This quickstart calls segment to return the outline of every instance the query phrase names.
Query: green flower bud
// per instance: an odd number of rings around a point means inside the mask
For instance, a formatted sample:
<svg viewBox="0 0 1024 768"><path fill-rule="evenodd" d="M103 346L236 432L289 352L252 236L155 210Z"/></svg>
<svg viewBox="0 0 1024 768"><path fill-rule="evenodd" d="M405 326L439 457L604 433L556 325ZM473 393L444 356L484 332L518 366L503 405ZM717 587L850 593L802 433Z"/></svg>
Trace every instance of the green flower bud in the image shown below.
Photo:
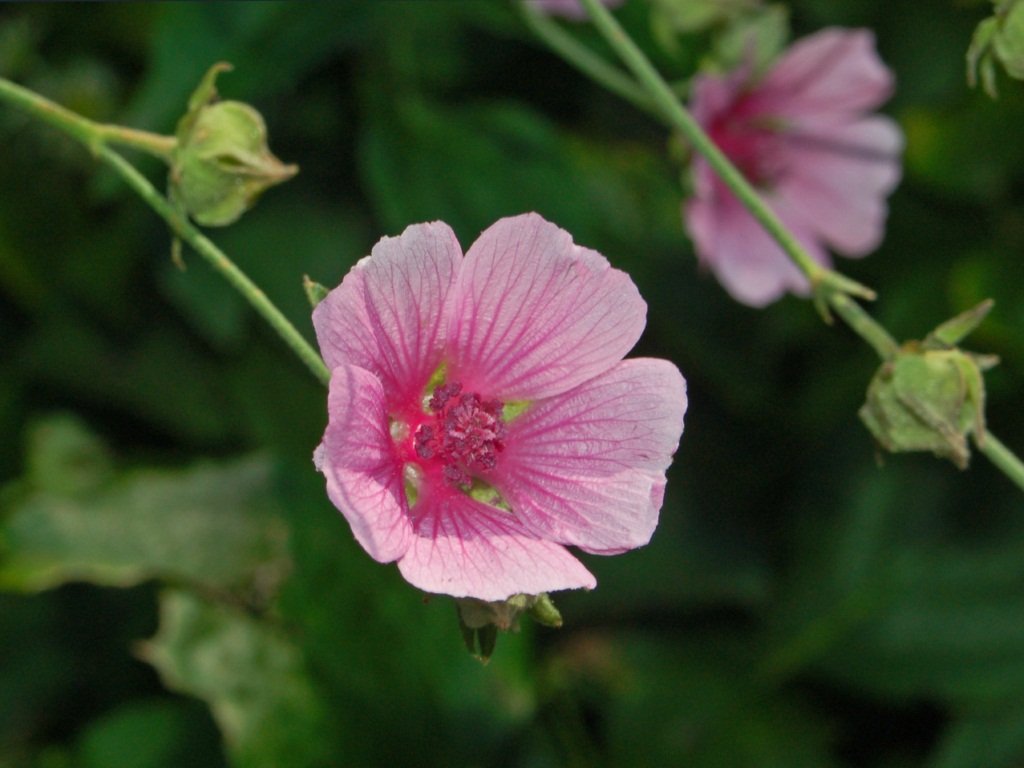
<svg viewBox="0 0 1024 768"><path fill-rule="evenodd" d="M894 357L883 364L870 383L865 404L858 414L880 445L889 452L930 451L938 457L948 459L963 470L969 461L968 435L973 434L976 442L983 443L985 430L984 409L985 393L982 372L996 364L997 358L965 352L953 346L977 326L993 305L989 301L942 324L921 342L907 342Z"/></svg>
<svg viewBox="0 0 1024 768"><path fill-rule="evenodd" d="M996 57L1003 65L1007 73L1015 79L1024 79L1024 2L1004 3L1005 11L993 40L993 50Z"/></svg>
<svg viewBox="0 0 1024 768"><path fill-rule="evenodd" d="M303 280L303 285L304 291L311 306L311 308L315 308L329 293L329 289L323 285L311 279L308 275L304 275Z"/></svg>
<svg viewBox="0 0 1024 768"><path fill-rule="evenodd" d="M543 593L539 595L516 594L505 600L489 602L473 598L458 598L456 603L460 626L467 649L482 661L487 662L492 654L496 644L498 630L507 631L518 631L520 615L528 612L537 622L546 626L557 627L562 626L562 618L549 595Z"/></svg>
<svg viewBox="0 0 1024 768"><path fill-rule="evenodd" d="M1002 65L1008 75L1016 79L1024 79L1024 0L996 0L994 15L982 21L976 29L966 55L968 84L974 88L979 72L984 90L993 98L997 97L995 66L996 60Z"/></svg>
<svg viewBox="0 0 1024 768"><path fill-rule="evenodd" d="M790 34L789 9L781 5L771 5L749 15L740 18L727 26L714 42L713 55L715 64L724 71L731 71L741 66L749 66L756 75L763 74L785 49Z"/></svg>
<svg viewBox="0 0 1024 768"><path fill-rule="evenodd" d="M197 223L208 226L223 226L232 223L254 204L263 191L294 176L298 170L297 166L284 164L268 149L266 126L260 114L249 105L235 101L216 101L215 77L230 66L218 63L211 68L190 100L189 111L180 121L177 132L178 145L172 163L170 178L172 194Z"/></svg>

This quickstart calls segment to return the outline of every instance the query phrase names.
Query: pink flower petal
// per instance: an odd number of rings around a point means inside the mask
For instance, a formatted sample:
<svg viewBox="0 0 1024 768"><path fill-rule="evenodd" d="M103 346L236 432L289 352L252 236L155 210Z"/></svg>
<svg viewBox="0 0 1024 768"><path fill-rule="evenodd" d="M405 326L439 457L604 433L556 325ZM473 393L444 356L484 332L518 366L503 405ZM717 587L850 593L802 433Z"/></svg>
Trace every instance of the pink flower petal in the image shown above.
<svg viewBox="0 0 1024 768"><path fill-rule="evenodd" d="M453 293L454 309L448 342L458 370L453 374L467 389L504 400L532 400L561 393L610 368L632 348L646 324L646 306L627 274L612 268L602 255L574 244L569 234L534 213L500 220L483 232L467 253Z"/></svg>
<svg viewBox="0 0 1024 768"><path fill-rule="evenodd" d="M877 55L873 33L868 30L849 30L837 28L827 28L796 42L779 60L757 88L757 97L763 114L791 118L820 115L834 115L838 112L854 113L874 109L892 94L893 77Z"/></svg>
<svg viewBox="0 0 1024 768"><path fill-rule="evenodd" d="M665 473L680 439L687 402L685 383L677 368L668 361L642 358L622 361L606 372L561 395L536 402L509 424L506 448L493 475L494 484L519 517L542 537L601 553L619 552L647 544L656 526L665 482Z"/></svg>
<svg viewBox="0 0 1024 768"><path fill-rule="evenodd" d="M370 372L354 366L341 364L332 371L328 401L329 422L323 440L315 455L316 466L326 476L328 496L348 521L357 540L370 555L380 562L390 562L402 556L408 548L412 534L401 471L389 433L385 394L380 380Z"/></svg>
<svg viewBox="0 0 1024 768"><path fill-rule="evenodd" d="M371 256L360 261L345 278L313 311L313 321L321 351L329 368L345 363L359 366L377 375L383 384L388 407L418 399L425 384L440 362L444 343L444 313L445 301L461 261L461 250L452 230L442 222L409 226L400 237L384 238L373 248Z"/></svg>
<svg viewBox="0 0 1024 768"><path fill-rule="evenodd" d="M816 232L835 250L847 256L863 255L875 249L883 237L887 210L886 198L898 182L901 174L899 157L902 146L902 134L894 122L885 117L873 116L843 125L807 125L785 137L792 172L783 176L776 191L778 197L792 201L793 212L806 227Z"/></svg>
<svg viewBox="0 0 1024 768"><path fill-rule="evenodd" d="M597 582L581 563L560 545L540 539L528 531L510 514L481 503L461 493L440 488L421 498L414 507L415 531L408 550L398 563L403 578L424 591L491 601L502 600L518 593L532 594L572 588L593 588Z"/></svg>
<svg viewBox="0 0 1024 768"><path fill-rule="evenodd" d="M684 205L684 215L699 259L713 271L716 277L735 299L750 306L762 307L778 299L788 291L803 295L808 291L807 281L782 250L745 208L727 191L720 190L718 199L707 200L694 197ZM815 260L826 265L831 262L814 236L786 206L788 201L768 200L782 220Z"/></svg>

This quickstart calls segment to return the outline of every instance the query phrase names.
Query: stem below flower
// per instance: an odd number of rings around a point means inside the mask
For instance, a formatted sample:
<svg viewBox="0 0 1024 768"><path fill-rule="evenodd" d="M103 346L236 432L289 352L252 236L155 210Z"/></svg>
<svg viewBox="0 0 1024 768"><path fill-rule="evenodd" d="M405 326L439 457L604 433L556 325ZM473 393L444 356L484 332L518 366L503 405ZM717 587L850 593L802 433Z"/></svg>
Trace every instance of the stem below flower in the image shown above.
<svg viewBox="0 0 1024 768"><path fill-rule="evenodd" d="M95 123L35 93L0 77L0 100L11 103L64 132L84 145L98 158L109 165L133 190L163 218L174 233L187 243L230 283L271 326L314 375L325 385L330 381L330 373L319 355L264 293L233 262L162 195L135 167L106 144L116 143L137 148L167 160L177 144L174 138L123 127Z"/></svg>

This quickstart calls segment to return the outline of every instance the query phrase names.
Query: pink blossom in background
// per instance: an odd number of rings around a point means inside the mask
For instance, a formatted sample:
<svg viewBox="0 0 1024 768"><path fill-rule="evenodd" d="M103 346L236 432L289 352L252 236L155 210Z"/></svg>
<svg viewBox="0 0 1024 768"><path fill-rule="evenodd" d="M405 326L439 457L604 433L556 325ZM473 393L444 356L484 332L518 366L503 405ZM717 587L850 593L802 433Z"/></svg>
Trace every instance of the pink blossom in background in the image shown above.
<svg viewBox="0 0 1024 768"><path fill-rule="evenodd" d="M332 373L328 403L329 424L313 459L327 481L328 496L349 522L359 543L379 562L395 561L406 580L425 591L490 600L571 588L593 588L596 579L564 548L568 544L596 554L614 554L646 544L656 527L670 461L680 439L686 403L685 382L674 364L658 359L623 359L645 328L646 306L632 281L597 252L575 245L569 234L533 213L500 220L483 232L464 257L451 228L440 222L409 226L400 237L384 238L314 310L313 319L321 351Z"/></svg>
<svg viewBox="0 0 1024 768"><path fill-rule="evenodd" d="M883 237L887 208L886 197L900 180L903 137L897 125L887 117L867 114L885 101L893 90L893 76L878 58L871 31L828 28L795 43L758 82L745 69L724 77L700 76L694 80L691 110L722 151L733 161L812 256L823 264L831 264L826 247L848 257L863 256L876 248ZM789 291L806 295L808 283L775 243L699 156L693 162L694 196L684 204L684 218L700 261L708 266L735 299L753 306L764 306Z"/></svg>
<svg viewBox="0 0 1024 768"><path fill-rule="evenodd" d="M532 4L546 13L578 21L582 21L589 18L587 11L579 0L527 0ZM615 8L623 4L625 0L601 0L601 4L607 8Z"/></svg>

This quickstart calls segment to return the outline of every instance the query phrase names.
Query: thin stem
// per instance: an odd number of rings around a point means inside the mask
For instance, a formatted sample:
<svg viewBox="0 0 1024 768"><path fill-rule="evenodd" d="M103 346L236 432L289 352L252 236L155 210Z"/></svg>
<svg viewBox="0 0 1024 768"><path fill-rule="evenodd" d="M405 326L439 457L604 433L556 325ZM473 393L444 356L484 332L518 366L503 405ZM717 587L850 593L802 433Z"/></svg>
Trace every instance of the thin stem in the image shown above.
<svg viewBox="0 0 1024 768"><path fill-rule="evenodd" d="M653 102L646 93L638 88L637 83L615 67L608 64L603 57L596 54L569 34L555 21L527 2L520 2L519 7L525 22L544 42L567 62L605 88L640 109L652 114L660 119L664 119Z"/></svg>
<svg viewBox="0 0 1024 768"><path fill-rule="evenodd" d="M109 147L101 146L97 153L99 157L114 169L139 196L163 218L178 237L185 241L236 289L278 334L314 375L325 385L330 382L330 373L320 356L258 286L254 283L211 241L190 222L185 215L174 208L134 166Z"/></svg>
<svg viewBox="0 0 1024 768"><path fill-rule="evenodd" d="M0 78L0 98L21 108L78 140L122 177L130 187L164 219L175 234L186 242L235 288L271 326L317 378L326 385L331 375L319 355L264 293L215 245L180 212L130 163L108 146L106 142L115 142L146 151L166 159L174 147L175 139L132 129L98 124L5 79Z"/></svg>
<svg viewBox="0 0 1024 768"><path fill-rule="evenodd" d="M165 160L169 158L176 145L176 138L118 126L97 123L8 80L0 77L0 98L18 106L83 143L95 153L98 146L106 142L117 143L144 151Z"/></svg>
<svg viewBox="0 0 1024 768"><path fill-rule="evenodd" d="M1006 446L990 432L986 430L984 438L980 440L975 435L975 443L980 451L986 455L989 460L1020 488L1024 491L1024 463Z"/></svg>
<svg viewBox="0 0 1024 768"><path fill-rule="evenodd" d="M105 143L118 144L140 150L164 160L169 160L177 146L177 139L172 136L166 136L116 125L106 124L94 124Z"/></svg>
<svg viewBox="0 0 1024 768"><path fill-rule="evenodd" d="M841 316L848 326L873 348L880 358L884 361L892 359L898 350L899 346L895 339L851 297L843 293L836 292L829 295L829 305L835 312Z"/></svg>

